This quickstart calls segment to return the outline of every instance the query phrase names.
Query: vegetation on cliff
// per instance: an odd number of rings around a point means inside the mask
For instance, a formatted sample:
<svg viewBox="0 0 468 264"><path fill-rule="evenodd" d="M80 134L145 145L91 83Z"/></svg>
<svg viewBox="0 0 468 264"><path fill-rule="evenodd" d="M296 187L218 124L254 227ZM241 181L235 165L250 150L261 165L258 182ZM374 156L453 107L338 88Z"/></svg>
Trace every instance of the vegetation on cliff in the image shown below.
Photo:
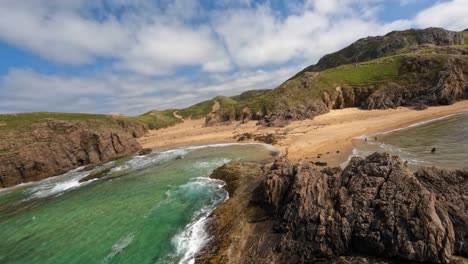
<svg viewBox="0 0 468 264"><path fill-rule="evenodd" d="M25 114L0 115L0 172L0 187L7 187L22 183L39 180L66 172L77 167L90 164L99 164L111 161L118 158L134 154L141 149L136 137L143 135L147 129L147 125L140 122L117 119L109 116L99 115L73 114L39 113Z"/></svg>
<svg viewBox="0 0 468 264"><path fill-rule="evenodd" d="M185 118L206 118L207 125L213 125L234 120L242 121L257 120L263 125L280 126L291 120L300 120L326 113L331 109L350 107L361 107L367 109L383 109L401 106L413 106L447 104L467 98L468 60L467 32L454 32L436 28L430 28L422 30L395 31L383 36L364 38L337 52L325 56L315 65L311 65L273 90L249 91L238 96L228 97L219 96L185 109L174 110ZM153 111L153 113L166 114L169 119L173 112Z"/></svg>

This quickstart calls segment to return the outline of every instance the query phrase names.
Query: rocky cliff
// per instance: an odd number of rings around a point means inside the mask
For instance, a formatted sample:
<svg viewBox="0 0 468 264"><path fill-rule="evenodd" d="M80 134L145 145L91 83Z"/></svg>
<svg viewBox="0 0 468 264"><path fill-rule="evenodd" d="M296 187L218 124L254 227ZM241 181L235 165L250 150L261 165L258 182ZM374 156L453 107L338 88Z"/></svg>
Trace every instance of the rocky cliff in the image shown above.
<svg viewBox="0 0 468 264"><path fill-rule="evenodd" d="M303 71L310 72L316 72L346 64L356 63L393 55L398 51L405 48L423 45L445 46L464 45L464 35L459 32L450 31L439 28L428 28L426 29L413 29L402 31L394 31L389 33L384 36L369 37L358 40L342 50L326 55L319 60L317 64L308 67Z"/></svg>
<svg viewBox="0 0 468 264"><path fill-rule="evenodd" d="M218 110L206 116L206 125L212 125L235 120L239 121L258 120L259 124L270 126L284 126L288 121L308 119L328 112L332 109L339 109L349 107L360 107L364 109L384 109L405 106L423 109L427 106L448 104L468 98L468 47L465 43L467 32L454 32L436 28L392 32L384 36L372 37L359 40L342 50L325 56L316 64L305 69L276 88L258 97L222 106Z"/></svg>
<svg viewBox="0 0 468 264"><path fill-rule="evenodd" d="M142 148L134 138L144 134L148 127L144 123L136 122L117 121L109 117L104 119L68 120L53 118L42 119L25 124L29 114L23 114L19 116L11 115L4 117L6 121L1 124L0 129L0 187L7 187L22 183L39 180L52 176L60 174L83 165L98 164L133 154Z"/></svg>
<svg viewBox="0 0 468 264"><path fill-rule="evenodd" d="M466 208L468 201L468 171L439 169L426 167L412 174L400 158L377 153L365 158L354 158L344 170L337 168L320 169L309 163L293 164L283 159L279 159L271 165L264 167L259 165L235 163L226 165L215 171L212 176L226 181L231 198L214 212L209 230L215 239L197 257L197 263L463 263L453 255L468 257L466 246L468 219Z"/></svg>

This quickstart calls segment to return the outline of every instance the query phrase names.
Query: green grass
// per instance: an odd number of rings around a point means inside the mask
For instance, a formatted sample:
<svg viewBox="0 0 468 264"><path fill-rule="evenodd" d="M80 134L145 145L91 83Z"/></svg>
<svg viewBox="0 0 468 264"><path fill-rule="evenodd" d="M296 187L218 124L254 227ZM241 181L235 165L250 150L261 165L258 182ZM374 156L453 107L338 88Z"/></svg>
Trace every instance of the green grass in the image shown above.
<svg viewBox="0 0 468 264"><path fill-rule="evenodd" d="M87 122L95 128L103 127L107 129L119 129L116 121L123 121L128 123L137 122L147 123L152 128L157 129L173 125L182 121L174 117L171 110L166 110L164 111L149 112L142 115L133 117L129 116L116 116L100 114L68 113L35 112L33 113L5 114L0 114L0 132L6 132L10 131L19 132L30 131L34 123L42 120L51 118L56 119L70 121L82 121Z"/></svg>
<svg viewBox="0 0 468 264"><path fill-rule="evenodd" d="M338 85L344 88L352 86L375 87L394 81L404 84L416 80L429 78L443 68L448 56L446 47L418 46L400 50L394 55L360 63L343 65L322 71L314 78L312 73L301 72L273 90L255 90L247 91L239 95L229 97L223 96L218 96L210 100L204 101L183 109L172 109L157 111L151 111L136 117L73 113L51 113L47 112L12 114L0 114L0 132L10 130L19 131L31 129L33 123L46 118L54 118L63 120L92 121L98 126L104 126L115 125L117 120L128 122L144 122L154 129L164 128L182 122L182 120L174 116L174 112L186 119L190 118L195 119L205 118L211 112L216 101L220 103L219 114L232 113L239 117L246 108L261 115L272 111L310 105L311 100L320 100L325 92L333 93ZM399 71L403 58L411 56L425 56L439 59L440 64L430 70L418 75L414 73L410 76L399 76ZM468 48L468 32L464 32L465 45L452 46L452 48ZM410 34L408 38L415 37Z"/></svg>
<svg viewBox="0 0 468 264"><path fill-rule="evenodd" d="M331 84L337 84L360 85L377 82L383 80L396 78L398 75L398 71L401 64L401 58L397 56L392 57L387 57L370 61L365 63L345 65L323 71L320 75L320 81Z"/></svg>
<svg viewBox="0 0 468 264"><path fill-rule="evenodd" d="M175 117L173 113L177 110L175 109L167 109L169 110L157 111L151 111L139 116L135 117L131 117L131 119L141 121L145 123L149 124L150 128L153 129L158 129L167 127L172 126L178 123L182 122L183 121Z"/></svg>
<svg viewBox="0 0 468 264"><path fill-rule="evenodd" d="M219 102L222 108L223 107L228 107L236 104L238 102L226 96L218 96L210 100L204 101L184 109L177 110L177 113L183 117L183 118L187 118L198 119L203 118L207 115L212 112L215 101Z"/></svg>
<svg viewBox="0 0 468 264"><path fill-rule="evenodd" d="M231 96L230 98L238 102L248 101L258 97L262 96L271 91L270 89L262 89L260 90L251 90L244 92L239 95L235 96Z"/></svg>
<svg viewBox="0 0 468 264"><path fill-rule="evenodd" d="M50 118L65 120L87 121L92 120L96 120L105 121L110 124L113 121L112 116L106 115L95 114L73 113L62 113L40 112L36 112L34 113L5 114L0 114L0 131L4 131L11 130L19 131L26 130L30 129L32 124L38 121Z"/></svg>

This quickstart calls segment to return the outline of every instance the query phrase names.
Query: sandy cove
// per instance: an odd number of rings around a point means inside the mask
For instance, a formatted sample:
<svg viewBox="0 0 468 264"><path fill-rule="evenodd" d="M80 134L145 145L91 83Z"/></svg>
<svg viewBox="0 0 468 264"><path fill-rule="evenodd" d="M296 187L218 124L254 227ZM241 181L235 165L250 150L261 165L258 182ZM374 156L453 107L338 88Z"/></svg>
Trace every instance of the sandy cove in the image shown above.
<svg viewBox="0 0 468 264"><path fill-rule="evenodd" d="M329 113L319 116L312 120L296 121L283 128L257 126L255 121L251 121L245 124L234 122L228 125L209 127L204 127L204 119L196 120L186 120L182 123L168 128L150 131L148 135L139 139L140 144L145 148L151 148L157 150L169 149L183 146L236 142L235 136L244 133L262 134L273 133L280 137L279 141L275 146L280 149L283 154L293 161L305 160L326 162L333 167L345 162L353 150L352 139L358 136L377 133L408 126L412 124L468 110L468 101L463 101L447 106L431 107L423 111L419 111L407 108L403 108L384 110L363 110L356 108L333 110Z"/></svg>

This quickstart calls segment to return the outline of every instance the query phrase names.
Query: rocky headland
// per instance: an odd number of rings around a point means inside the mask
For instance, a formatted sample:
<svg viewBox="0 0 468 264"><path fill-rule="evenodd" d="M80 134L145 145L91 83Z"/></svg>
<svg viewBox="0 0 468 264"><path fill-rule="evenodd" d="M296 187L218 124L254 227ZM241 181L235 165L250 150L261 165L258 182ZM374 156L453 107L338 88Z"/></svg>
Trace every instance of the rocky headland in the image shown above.
<svg viewBox="0 0 468 264"><path fill-rule="evenodd" d="M42 118L30 121L30 114L22 114L18 115L2 115L3 124L0 128L0 187L8 187L23 183L40 180L52 176L58 175L84 165L96 165L134 154L141 149L141 145L137 142L136 138L145 134L148 129L147 124L141 122L116 120L110 117L96 116L86 116L80 119L75 117L66 119L62 116L53 118Z"/></svg>
<svg viewBox="0 0 468 264"><path fill-rule="evenodd" d="M354 157L346 168L321 168L307 162L294 164L281 157L269 165L234 163L227 164L214 171L211 177L223 180L227 183L226 188L230 195L230 199L214 211L208 231L214 237L196 258L196 263L464 263L462 259L468 257L467 245L468 217L467 211L468 199L468 170L444 170L432 167L424 167L413 173L401 158L384 154L376 153L365 158Z"/></svg>
<svg viewBox="0 0 468 264"><path fill-rule="evenodd" d="M271 126L284 126L290 121L310 119L328 112L332 109L340 109L350 107L359 107L365 109L386 109L404 106L424 109L428 106L447 105L468 98L468 53L466 40L468 36L468 32L455 32L437 28L430 28L418 30L395 31L382 36L364 38L339 51L325 56L315 65L311 65L271 91L256 94L246 99L232 98L234 102L225 100L217 110L206 114L206 125L214 125L235 120L245 122L249 120L257 120L260 125Z"/></svg>

